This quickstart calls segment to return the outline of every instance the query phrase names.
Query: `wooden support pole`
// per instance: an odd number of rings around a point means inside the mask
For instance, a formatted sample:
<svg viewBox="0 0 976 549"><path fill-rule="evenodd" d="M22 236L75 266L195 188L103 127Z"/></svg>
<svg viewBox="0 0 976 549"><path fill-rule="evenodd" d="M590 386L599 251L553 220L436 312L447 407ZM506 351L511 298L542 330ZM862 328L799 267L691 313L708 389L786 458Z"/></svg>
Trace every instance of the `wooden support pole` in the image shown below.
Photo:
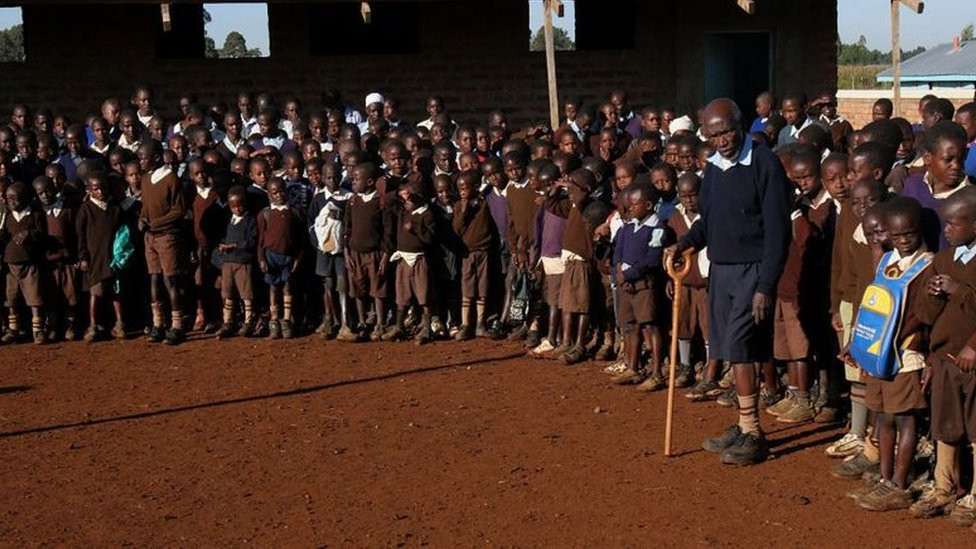
<svg viewBox="0 0 976 549"><path fill-rule="evenodd" d="M923 13L924 9L924 2L917 0L901 0L900 2L906 6L917 14Z"/></svg>
<svg viewBox="0 0 976 549"><path fill-rule="evenodd" d="M755 0L737 0L737 5L744 11L749 15L755 15Z"/></svg>
<svg viewBox="0 0 976 549"><path fill-rule="evenodd" d="M553 13L555 9L556 0L544 0L544 33L546 56L550 119L551 127L555 130L559 125L559 105L556 74L554 41L553 34Z"/></svg>
<svg viewBox="0 0 976 549"><path fill-rule="evenodd" d="M161 11L162 27L164 32L168 32L171 31L172 25L170 9L170 3L167 2L160 5Z"/></svg>
<svg viewBox="0 0 976 549"><path fill-rule="evenodd" d="M900 10L901 2L898 0L891 0L891 48L893 87L894 116L900 116L901 108L901 88L900 84L901 68L900 35Z"/></svg>

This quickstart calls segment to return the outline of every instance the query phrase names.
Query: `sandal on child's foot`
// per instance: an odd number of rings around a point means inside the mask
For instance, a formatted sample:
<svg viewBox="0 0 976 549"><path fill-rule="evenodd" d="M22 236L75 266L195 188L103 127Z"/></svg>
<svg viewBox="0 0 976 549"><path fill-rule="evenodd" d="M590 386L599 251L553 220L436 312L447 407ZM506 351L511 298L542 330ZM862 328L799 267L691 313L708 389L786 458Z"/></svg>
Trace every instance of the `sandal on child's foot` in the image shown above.
<svg viewBox="0 0 976 549"><path fill-rule="evenodd" d="M586 353L583 347L579 346L572 346L564 351L561 356L563 362L567 365L572 365L580 363L586 359Z"/></svg>

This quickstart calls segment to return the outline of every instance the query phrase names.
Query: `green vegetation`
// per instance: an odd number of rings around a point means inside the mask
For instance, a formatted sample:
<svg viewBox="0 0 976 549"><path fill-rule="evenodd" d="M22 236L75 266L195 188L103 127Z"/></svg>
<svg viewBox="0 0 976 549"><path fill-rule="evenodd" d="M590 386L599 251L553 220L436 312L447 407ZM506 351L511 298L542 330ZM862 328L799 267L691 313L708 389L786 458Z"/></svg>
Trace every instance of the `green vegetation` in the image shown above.
<svg viewBox="0 0 976 549"><path fill-rule="evenodd" d="M570 51L575 50L575 43L569 36L566 30L558 27L553 27L553 37L554 49L557 51ZM530 51L545 51L545 44L544 27L540 27L532 36L530 40Z"/></svg>
<svg viewBox="0 0 976 549"><path fill-rule="evenodd" d="M25 62L25 55L23 37L23 26L19 24L4 30L0 30L0 62Z"/></svg>

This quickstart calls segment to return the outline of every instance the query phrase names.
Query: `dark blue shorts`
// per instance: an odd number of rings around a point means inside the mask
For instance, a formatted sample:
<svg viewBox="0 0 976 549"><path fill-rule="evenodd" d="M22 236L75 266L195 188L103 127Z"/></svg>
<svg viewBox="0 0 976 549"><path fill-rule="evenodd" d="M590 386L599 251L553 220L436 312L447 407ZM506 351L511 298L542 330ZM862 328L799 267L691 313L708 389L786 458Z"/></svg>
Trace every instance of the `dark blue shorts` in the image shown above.
<svg viewBox="0 0 976 549"><path fill-rule="evenodd" d="M268 250L264 252L267 266L267 271L264 276L264 280L268 285L278 287L285 286L289 281L291 274L291 265L294 259L292 256L278 253Z"/></svg>
<svg viewBox="0 0 976 549"><path fill-rule="evenodd" d="M709 279L709 353L711 358L736 363L765 362L770 359L773 337L772 308L766 321L759 325L755 324L752 314L752 302L758 283L760 267L758 263L724 265L714 263L710 266ZM769 296L773 301L776 296Z"/></svg>

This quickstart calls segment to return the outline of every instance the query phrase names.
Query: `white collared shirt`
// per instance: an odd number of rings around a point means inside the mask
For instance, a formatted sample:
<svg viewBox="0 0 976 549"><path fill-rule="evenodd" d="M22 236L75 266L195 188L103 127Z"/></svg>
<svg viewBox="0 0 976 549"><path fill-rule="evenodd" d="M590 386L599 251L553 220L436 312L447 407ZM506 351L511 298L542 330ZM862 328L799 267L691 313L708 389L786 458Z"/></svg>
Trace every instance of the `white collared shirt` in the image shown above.
<svg viewBox="0 0 976 549"><path fill-rule="evenodd" d="M965 265L976 256L976 241L967 246L958 246L954 249L953 260L958 261Z"/></svg>
<svg viewBox="0 0 976 549"><path fill-rule="evenodd" d="M197 195L206 200L209 196L212 188L208 187L203 187L197 186L196 189Z"/></svg>
<svg viewBox="0 0 976 549"><path fill-rule="evenodd" d="M31 210L28 208L19 211L15 210L11 211L11 213L15 220L18 222L22 221L23 219L31 214Z"/></svg>
<svg viewBox="0 0 976 549"><path fill-rule="evenodd" d="M376 190L368 193L356 193L364 203L369 203L375 198L377 194Z"/></svg>
<svg viewBox="0 0 976 549"><path fill-rule="evenodd" d="M527 177L526 177L520 182L510 182L510 186L511 185L518 189L522 189L526 187L528 185L529 181Z"/></svg>
<svg viewBox="0 0 976 549"><path fill-rule="evenodd" d="M273 204L271 204L270 207L272 210L279 211L284 211L288 209L288 205L286 204L279 205Z"/></svg>
<svg viewBox="0 0 976 549"><path fill-rule="evenodd" d="M239 216L235 214L232 214L231 219L231 223L232 225L236 225L240 223L244 218L244 216Z"/></svg>
<svg viewBox="0 0 976 549"><path fill-rule="evenodd" d="M928 171L927 170L923 176L923 180L929 189L930 192L935 199L943 200L969 185L968 181L965 177L952 189L938 193L934 192L934 185L932 182Z"/></svg>
<svg viewBox="0 0 976 549"><path fill-rule="evenodd" d="M790 125L790 133L791 137L797 137L799 133L812 124L813 124L813 120L809 117L807 117L798 129L795 125Z"/></svg>
<svg viewBox="0 0 976 549"><path fill-rule="evenodd" d="M753 143L750 137L745 136L743 142L742 147L735 159L728 159L724 157L717 151L710 157L708 158L708 162L722 170L725 171L739 164L746 166L750 166L752 161Z"/></svg>
<svg viewBox="0 0 976 549"><path fill-rule="evenodd" d="M172 173L172 170L167 166L163 166L153 171L150 177L150 183L154 185L156 184L168 175Z"/></svg>
<svg viewBox="0 0 976 549"><path fill-rule="evenodd" d="M420 207L415 209L411 212L411 215L421 215L427 211L428 207L427 205L424 205Z"/></svg>

